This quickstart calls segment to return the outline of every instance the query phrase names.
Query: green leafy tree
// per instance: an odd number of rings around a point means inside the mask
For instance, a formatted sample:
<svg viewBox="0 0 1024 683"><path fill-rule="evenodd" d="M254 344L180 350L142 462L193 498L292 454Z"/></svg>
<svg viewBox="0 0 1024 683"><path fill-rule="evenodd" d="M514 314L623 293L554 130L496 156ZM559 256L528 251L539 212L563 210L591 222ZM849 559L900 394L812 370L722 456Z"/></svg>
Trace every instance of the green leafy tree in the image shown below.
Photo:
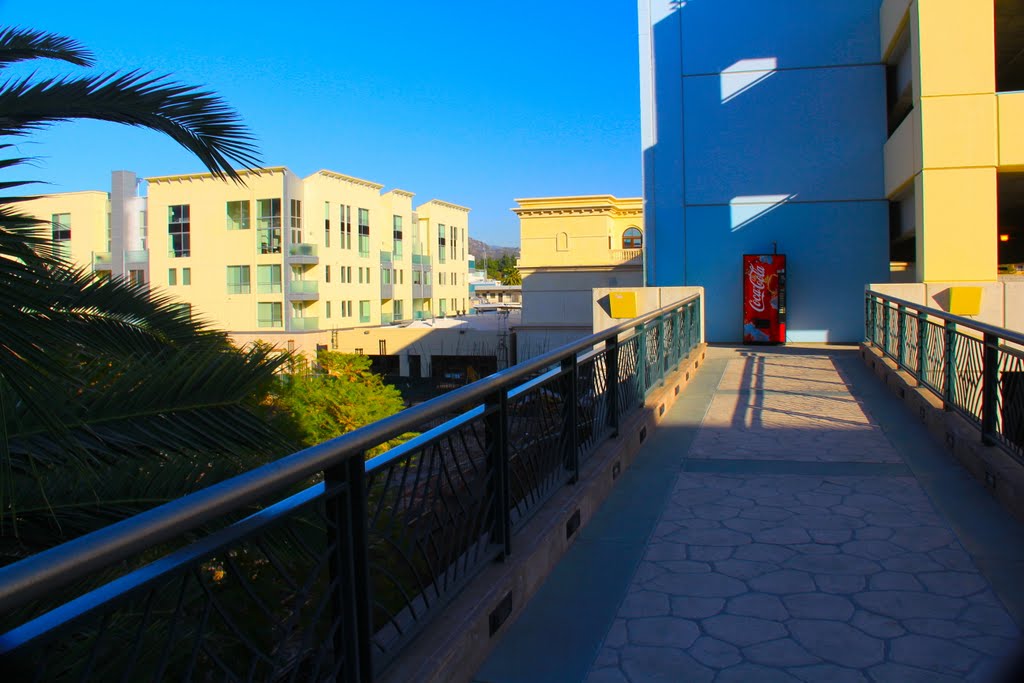
<svg viewBox="0 0 1024 683"><path fill-rule="evenodd" d="M318 444L399 412L404 406L400 392L392 386L385 384L380 376L372 372L370 359L362 355L322 351L317 354L316 372L285 376L272 393L269 404L270 420L273 425L296 442L306 447ZM388 444L372 451L373 456L394 444Z"/></svg>
<svg viewBox="0 0 1024 683"><path fill-rule="evenodd" d="M191 317L169 299L121 279L99 280L60 259L49 240L49 227L18 212L17 196L0 199L0 391L0 563L7 562L103 526L258 464L288 448L287 443L252 410L286 357L260 347L241 352L231 346L226 335ZM212 93L137 71L73 77L12 77L0 82L0 164L1 169L16 170L32 160L15 155L15 141L52 124L73 119L95 119L142 127L164 133L196 155L214 175L241 183L232 165L251 166L258 163L252 138L234 111ZM69 38L27 29L0 29L0 69L24 60L53 59L80 66L92 66L93 55ZM1 189L22 188L31 180L0 182Z"/></svg>

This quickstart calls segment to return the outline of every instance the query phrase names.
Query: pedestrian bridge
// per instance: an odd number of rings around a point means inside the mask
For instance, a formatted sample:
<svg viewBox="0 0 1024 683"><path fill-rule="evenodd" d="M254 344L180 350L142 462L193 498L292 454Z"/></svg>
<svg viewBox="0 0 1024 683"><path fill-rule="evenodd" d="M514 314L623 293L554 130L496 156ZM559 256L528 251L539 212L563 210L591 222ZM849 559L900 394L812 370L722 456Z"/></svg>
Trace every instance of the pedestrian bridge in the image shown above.
<svg viewBox="0 0 1024 683"><path fill-rule="evenodd" d="M1016 393L1021 337L871 294L866 300L867 346L708 347L702 343L699 294L359 430L2 569L0 573L0 658L11 680L458 680L485 683L595 681L990 681L1016 649L1024 616L1024 530L864 362L884 354L976 432L973 438L1015 465L1021 456L1024 397ZM404 434L404 443L365 463L361 454Z"/></svg>

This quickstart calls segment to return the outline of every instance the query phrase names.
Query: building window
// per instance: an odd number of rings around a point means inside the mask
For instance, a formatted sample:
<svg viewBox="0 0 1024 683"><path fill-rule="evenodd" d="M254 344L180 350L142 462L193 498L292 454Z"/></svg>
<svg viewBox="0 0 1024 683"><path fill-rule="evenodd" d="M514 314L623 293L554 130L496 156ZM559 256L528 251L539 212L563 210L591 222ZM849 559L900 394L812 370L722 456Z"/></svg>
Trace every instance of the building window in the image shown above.
<svg viewBox="0 0 1024 683"><path fill-rule="evenodd" d="M358 267L358 280L359 284L363 284L363 269L362 267Z"/></svg>
<svg viewBox="0 0 1024 683"><path fill-rule="evenodd" d="M447 300L442 298L443 299L439 299L439 313L442 317L446 315L447 311Z"/></svg>
<svg viewBox="0 0 1024 683"><path fill-rule="evenodd" d="M71 218L70 213L62 213L60 214L52 214L51 219L51 230L52 238L57 255L65 259L70 259L71 255Z"/></svg>
<svg viewBox="0 0 1024 683"><path fill-rule="evenodd" d="M257 238L261 254L280 253L282 249L281 242L281 200L277 198L257 200Z"/></svg>
<svg viewBox="0 0 1024 683"><path fill-rule="evenodd" d="M190 205L173 205L168 207L169 257L190 257Z"/></svg>
<svg viewBox="0 0 1024 683"><path fill-rule="evenodd" d="M282 266L279 264L271 264L269 265L257 265L257 279L258 293L282 293Z"/></svg>
<svg viewBox="0 0 1024 683"><path fill-rule="evenodd" d="M624 231L622 238L622 248L628 250L637 249L641 249L643 242L642 233L638 228L630 227Z"/></svg>
<svg viewBox="0 0 1024 683"><path fill-rule="evenodd" d="M393 303L393 319L397 321L403 319L403 302L400 300L395 300Z"/></svg>
<svg viewBox="0 0 1024 683"><path fill-rule="evenodd" d="M250 229L250 203L247 201L234 201L226 203L227 230L246 230Z"/></svg>
<svg viewBox="0 0 1024 683"><path fill-rule="evenodd" d="M325 317L328 319L332 318L331 317L331 305L330 301L326 301L325 304Z"/></svg>
<svg viewBox="0 0 1024 683"><path fill-rule="evenodd" d="M393 253L395 258L399 260L402 256L403 246L403 220L401 215L393 215Z"/></svg>
<svg viewBox="0 0 1024 683"><path fill-rule="evenodd" d="M290 217L291 239L291 244L298 244L303 242L302 235L302 226L301 201L293 199L290 202Z"/></svg>
<svg viewBox="0 0 1024 683"><path fill-rule="evenodd" d="M347 249L352 249L352 239L351 206L340 205L340 222L339 227L341 243L339 245L340 248Z"/></svg>
<svg viewBox="0 0 1024 683"><path fill-rule="evenodd" d="M134 285L143 285L146 283L145 276L145 271L140 269L133 269L129 271L129 278L130 282Z"/></svg>
<svg viewBox="0 0 1024 683"><path fill-rule="evenodd" d="M168 286L177 286L177 270L173 268L168 269Z"/></svg>
<svg viewBox="0 0 1024 683"><path fill-rule="evenodd" d="M458 249L457 242L457 228L454 226L450 226L450 236L451 242L449 246L450 250L453 260L457 258Z"/></svg>
<svg viewBox="0 0 1024 683"><path fill-rule="evenodd" d="M324 244L325 248L330 248L330 207L329 202L324 202Z"/></svg>
<svg viewBox="0 0 1024 683"><path fill-rule="evenodd" d="M281 302L260 302L258 305L258 327L283 327L283 306Z"/></svg>
<svg viewBox="0 0 1024 683"><path fill-rule="evenodd" d="M362 257L369 257L370 248L369 243L370 228L369 221L369 209L358 208L358 239L359 255Z"/></svg>
<svg viewBox="0 0 1024 683"><path fill-rule="evenodd" d="M182 285L187 286L191 284L191 268L182 268Z"/></svg>
<svg viewBox="0 0 1024 683"><path fill-rule="evenodd" d="M412 281L413 285L422 285L422 271L413 269L413 279Z"/></svg>
<svg viewBox="0 0 1024 683"><path fill-rule="evenodd" d="M567 232L561 232L556 235L556 251L567 251L569 248L569 238Z"/></svg>
<svg viewBox="0 0 1024 683"><path fill-rule="evenodd" d="M344 269L346 269L346 281L351 284L352 280L351 266L348 266Z"/></svg>
<svg viewBox="0 0 1024 683"><path fill-rule="evenodd" d="M370 322L370 300L361 300L359 303L359 323L366 323Z"/></svg>
<svg viewBox="0 0 1024 683"><path fill-rule="evenodd" d="M446 263L446 243L445 226L442 224L438 224L438 263Z"/></svg>
<svg viewBox="0 0 1024 683"><path fill-rule="evenodd" d="M251 290L250 279L250 266L246 265L241 265L237 266L227 266L227 294L249 294Z"/></svg>

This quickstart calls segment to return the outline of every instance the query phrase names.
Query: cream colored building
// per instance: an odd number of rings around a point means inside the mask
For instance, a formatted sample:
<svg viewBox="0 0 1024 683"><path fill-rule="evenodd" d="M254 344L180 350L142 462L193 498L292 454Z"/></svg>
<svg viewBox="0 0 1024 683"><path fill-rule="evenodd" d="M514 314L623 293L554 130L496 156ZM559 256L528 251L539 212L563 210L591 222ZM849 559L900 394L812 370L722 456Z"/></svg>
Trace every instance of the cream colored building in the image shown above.
<svg viewBox="0 0 1024 683"><path fill-rule="evenodd" d="M244 340L258 338L311 353L347 329L448 316L468 310L468 208L435 199L414 208L412 193L397 188L383 193L383 185L322 169L303 179L282 166L254 172L242 171L243 185L220 180L208 173L149 177L147 197L139 197L134 173L114 172L112 192L79 192L48 195L24 204L28 213L53 223L53 236L74 262L99 274L128 275L174 297L198 316Z"/></svg>
<svg viewBox="0 0 1024 683"><path fill-rule="evenodd" d="M593 289L607 287L634 287L643 285L643 221L642 198L618 198L611 195L516 199L519 207L512 209L520 218L521 250L519 268L522 278L522 324L516 328L517 357L523 360L592 333Z"/></svg>

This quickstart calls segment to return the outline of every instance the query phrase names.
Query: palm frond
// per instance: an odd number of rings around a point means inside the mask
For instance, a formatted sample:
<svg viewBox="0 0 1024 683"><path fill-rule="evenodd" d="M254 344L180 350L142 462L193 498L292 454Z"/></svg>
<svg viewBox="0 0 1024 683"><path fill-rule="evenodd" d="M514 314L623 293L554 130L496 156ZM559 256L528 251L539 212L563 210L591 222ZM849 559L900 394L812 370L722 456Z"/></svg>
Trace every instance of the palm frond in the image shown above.
<svg viewBox="0 0 1024 683"><path fill-rule="evenodd" d="M59 60L86 67L94 65L94 56L76 41L60 35L32 29L10 27L0 30L0 65L42 58Z"/></svg>
<svg viewBox="0 0 1024 683"><path fill-rule="evenodd" d="M253 137L234 110L213 93L138 71L104 74L80 78L18 79L0 83L0 135L23 135L57 122L83 118L107 121L148 128L166 134L198 157L215 176L241 181L233 166L256 167L260 165Z"/></svg>

